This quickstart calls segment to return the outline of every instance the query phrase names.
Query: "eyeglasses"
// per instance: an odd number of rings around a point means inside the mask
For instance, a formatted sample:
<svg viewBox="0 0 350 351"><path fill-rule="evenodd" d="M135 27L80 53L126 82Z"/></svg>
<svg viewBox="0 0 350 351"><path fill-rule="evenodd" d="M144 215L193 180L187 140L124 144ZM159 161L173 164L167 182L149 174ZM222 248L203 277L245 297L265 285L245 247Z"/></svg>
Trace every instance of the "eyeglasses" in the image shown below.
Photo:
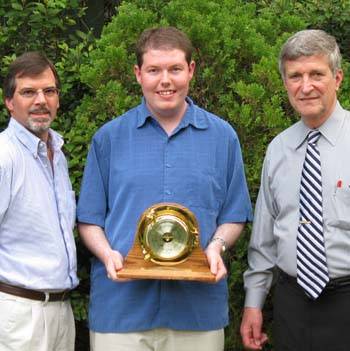
<svg viewBox="0 0 350 351"><path fill-rule="evenodd" d="M27 88L23 89L18 92L22 97L30 99L35 98L37 97L40 92L44 95L45 98L52 98L58 96L59 92L59 89L55 87L46 87L48 88L40 89L35 90L37 89Z"/></svg>

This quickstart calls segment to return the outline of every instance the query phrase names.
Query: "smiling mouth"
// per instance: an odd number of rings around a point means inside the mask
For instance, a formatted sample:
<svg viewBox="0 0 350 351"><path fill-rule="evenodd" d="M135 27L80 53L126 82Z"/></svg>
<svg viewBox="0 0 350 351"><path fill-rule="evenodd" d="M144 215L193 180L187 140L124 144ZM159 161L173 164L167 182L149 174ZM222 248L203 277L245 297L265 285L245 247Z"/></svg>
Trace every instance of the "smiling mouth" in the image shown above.
<svg viewBox="0 0 350 351"><path fill-rule="evenodd" d="M157 94L163 96L169 96L174 94L175 92L175 90L167 90L163 91L158 91Z"/></svg>

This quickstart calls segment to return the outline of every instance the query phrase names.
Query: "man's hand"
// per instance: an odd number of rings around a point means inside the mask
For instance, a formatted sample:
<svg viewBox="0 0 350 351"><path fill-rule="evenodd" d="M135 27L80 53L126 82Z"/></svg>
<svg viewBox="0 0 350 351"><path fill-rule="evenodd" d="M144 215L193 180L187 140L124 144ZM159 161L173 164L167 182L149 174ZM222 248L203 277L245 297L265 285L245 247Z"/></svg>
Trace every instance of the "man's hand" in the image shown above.
<svg viewBox="0 0 350 351"><path fill-rule="evenodd" d="M212 238L217 238L217 240L211 240L206 249L205 252L210 268L211 272L215 275L217 282L224 278L227 274L227 270L221 255L223 247L221 241L225 242L226 249L232 247L239 237L244 227L244 223L225 223L218 226Z"/></svg>
<svg viewBox="0 0 350 351"><path fill-rule="evenodd" d="M110 249L105 253L104 262L107 273L107 277L112 280L115 281L126 281L129 279L124 279L118 278L117 273L117 272L123 268L123 261L124 261L123 257L120 253L119 251Z"/></svg>
<svg viewBox="0 0 350 351"><path fill-rule="evenodd" d="M83 241L87 247L105 266L107 273L107 277L112 280L121 282L124 281L129 281L129 279L122 279L117 277L117 272L123 268L123 263L124 259L120 252L112 249L104 233L104 229L96 225L89 224L83 223L78 223L78 229L81 237Z"/></svg>
<svg viewBox="0 0 350 351"><path fill-rule="evenodd" d="M246 349L251 350L261 350L264 344L267 342L268 338L266 334L262 332L262 328L263 320L262 313L261 309L257 308L245 307L240 330L243 344Z"/></svg>
<svg viewBox="0 0 350 351"><path fill-rule="evenodd" d="M210 268L211 273L215 274L215 278L216 282L217 282L224 278L227 274L227 270L225 266L224 262L221 256L221 244L217 245L215 242L211 242L205 251Z"/></svg>

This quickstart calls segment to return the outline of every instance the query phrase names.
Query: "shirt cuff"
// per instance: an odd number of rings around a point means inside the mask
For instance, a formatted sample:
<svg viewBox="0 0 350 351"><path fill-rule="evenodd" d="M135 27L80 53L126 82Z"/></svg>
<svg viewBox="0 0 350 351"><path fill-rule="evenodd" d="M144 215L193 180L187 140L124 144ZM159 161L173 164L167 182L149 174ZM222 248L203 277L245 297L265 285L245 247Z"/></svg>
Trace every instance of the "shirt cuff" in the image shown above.
<svg viewBox="0 0 350 351"><path fill-rule="evenodd" d="M258 289L254 288L256 289L246 289L245 305L243 306L248 307L258 308L262 309L268 292L263 289Z"/></svg>

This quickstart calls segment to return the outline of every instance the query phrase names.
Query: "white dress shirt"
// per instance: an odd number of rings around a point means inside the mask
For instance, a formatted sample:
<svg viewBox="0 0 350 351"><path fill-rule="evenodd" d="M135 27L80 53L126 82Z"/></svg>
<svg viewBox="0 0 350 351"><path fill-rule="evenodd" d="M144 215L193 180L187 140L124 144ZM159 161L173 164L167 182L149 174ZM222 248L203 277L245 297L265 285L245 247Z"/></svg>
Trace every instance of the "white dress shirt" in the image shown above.
<svg viewBox="0 0 350 351"><path fill-rule="evenodd" d="M78 283L77 275L76 250L73 234L73 229L75 222L75 198L68 175L67 162L61 150L63 143L62 138L52 130L49 131L53 155L52 167L47 156L46 144L11 117L8 128L0 134L0 281L6 283L31 289L49 291L54 290L73 289Z"/></svg>

